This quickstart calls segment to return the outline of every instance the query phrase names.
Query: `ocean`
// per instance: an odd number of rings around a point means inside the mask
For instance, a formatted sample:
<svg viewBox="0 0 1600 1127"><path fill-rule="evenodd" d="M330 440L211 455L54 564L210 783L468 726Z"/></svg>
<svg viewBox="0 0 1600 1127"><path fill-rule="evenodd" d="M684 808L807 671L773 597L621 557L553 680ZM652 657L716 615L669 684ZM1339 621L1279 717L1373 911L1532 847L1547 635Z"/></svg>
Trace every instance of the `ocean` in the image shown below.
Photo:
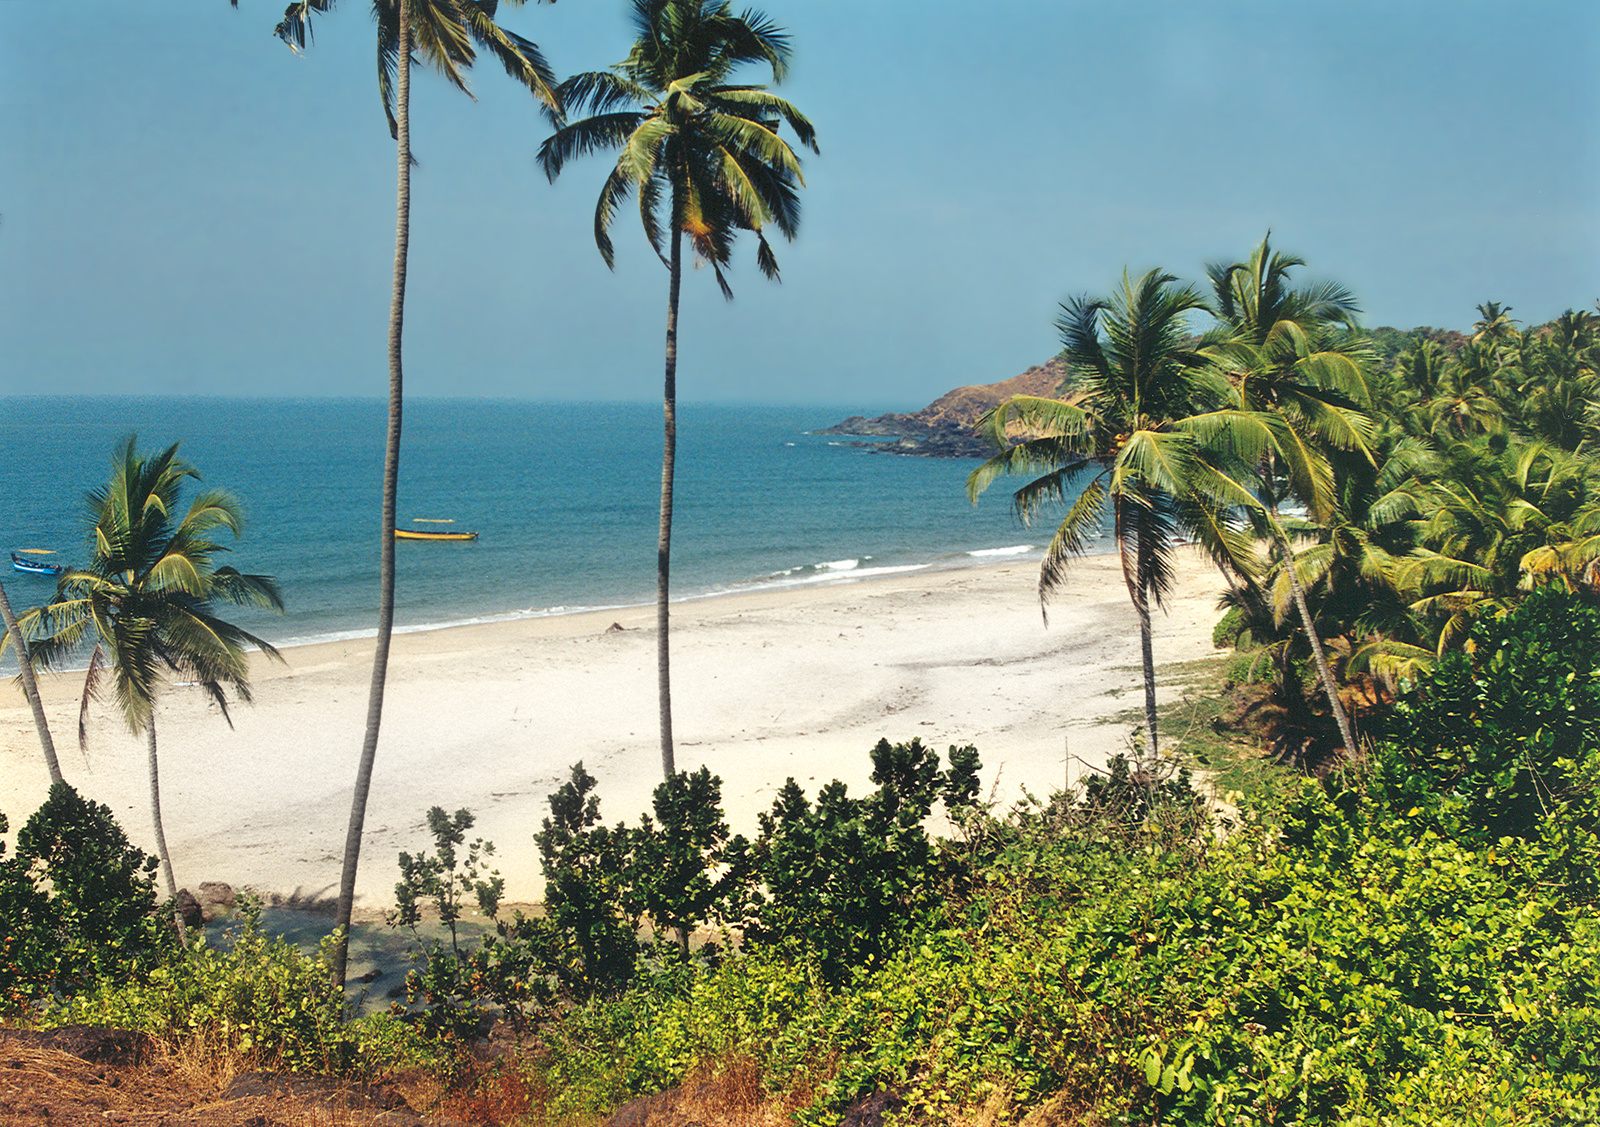
<svg viewBox="0 0 1600 1127"><path fill-rule="evenodd" d="M124 434L135 433L142 453L174 443L210 487L233 492L244 508L247 528L218 562L278 579L287 606L283 615L229 606L231 619L279 646L374 633L385 403L374 399L72 398L0 397L0 538L8 549L51 548L67 563L86 555L85 493L108 479L112 452ZM416 527L479 532L473 543L399 543L395 628L405 631L653 602L662 420L659 405L415 399L406 402L398 521L453 521ZM1011 514L1004 481L971 506L963 485L976 460L888 456L809 432L864 410L860 405L792 407L681 403L672 567L674 599L856 580L889 573L976 566L1009 558L1040 558L1050 527L1021 528ZM54 582L6 570L6 588L18 612L49 599Z"/></svg>

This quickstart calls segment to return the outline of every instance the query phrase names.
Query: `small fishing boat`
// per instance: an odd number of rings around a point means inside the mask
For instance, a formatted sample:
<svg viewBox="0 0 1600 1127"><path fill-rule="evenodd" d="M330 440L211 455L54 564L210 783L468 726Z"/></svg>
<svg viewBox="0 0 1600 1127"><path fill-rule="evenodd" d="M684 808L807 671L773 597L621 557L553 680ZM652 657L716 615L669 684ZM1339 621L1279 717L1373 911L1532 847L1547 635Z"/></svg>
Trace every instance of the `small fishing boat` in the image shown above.
<svg viewBox="0 0 1600 1127"><path fill-rule="evenodd" d="M28 558L17 552L11 552L13 569L28 574L53 577L60 576L65 570L64 565L52 563L43 560ZM22 552L32 555L52 554L50 550L38 549L23 549Z"/></svg>
<svg viewBox="0 0 1600 1127"><path fill-rule="evenodd" d="M439 541L468 541L477 540L478 532L458 532L443 530L408 528L395 528L394 533L396 540ZM454 518L412 518L411 523L415 525L449 525L455 523Z"/></svg>
<svg viewBox="0 0 1600 1127"><path fill-rule="evenodd" d="M461 532L422 530L402 528L395 528L394 535L397 540L438 541L468 541L477 540L478 532Z"/></svg>

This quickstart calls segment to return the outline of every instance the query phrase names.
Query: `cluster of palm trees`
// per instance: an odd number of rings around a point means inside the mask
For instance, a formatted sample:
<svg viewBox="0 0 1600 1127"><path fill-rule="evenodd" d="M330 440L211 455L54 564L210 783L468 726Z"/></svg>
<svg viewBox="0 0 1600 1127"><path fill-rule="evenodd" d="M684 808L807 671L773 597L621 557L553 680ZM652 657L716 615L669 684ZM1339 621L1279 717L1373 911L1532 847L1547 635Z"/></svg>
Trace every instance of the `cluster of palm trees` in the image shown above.
<svg viewBox="0 0 1600 1127"><path fill-rule="evenodd" d="M1350 712L1382 704L1406 678L1464 641L1475 619L1502 612L1541 582L1596 591L1600 566L1600 315L1569 311L1547 326L1523 331L1500 304L1485 303L1470 339L1441 333L1364 333L1350 291L1328 284L1296 286L1291 276L1304 262L1273 250L1268 236L1245 261L1211 266L1206 290L1157 271L1124 282L1112 298L1069 300L1058 322L1071 374L1060 399L1015 398L999 405L982 423L1000 452L972 473L967 487L974 498L1003 474L1027 473L1032 479L1012 494L1017 515L1030 521L1048 501L1072 500L1046 551L1039 587L1042 604L1059 590L1071 560L1109 523L1140 627L1145 682L1146 756L1157 756L1155 679L1149 639L1149 608L1169 591L1179 542L1196 542L1228 578L1233 632L1256 647L1270 669L1269 733L1283 757L1314 765L1358 746Z"/></svg>

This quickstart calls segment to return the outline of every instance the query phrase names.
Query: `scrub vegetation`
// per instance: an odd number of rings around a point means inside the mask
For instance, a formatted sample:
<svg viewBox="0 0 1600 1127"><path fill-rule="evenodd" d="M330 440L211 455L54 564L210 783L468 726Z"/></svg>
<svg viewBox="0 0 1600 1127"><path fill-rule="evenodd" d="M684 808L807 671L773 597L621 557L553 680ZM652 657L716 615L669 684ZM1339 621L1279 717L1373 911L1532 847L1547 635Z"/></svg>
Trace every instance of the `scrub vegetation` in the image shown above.
<svg viewBox="0 0 1600 1127"><path fill-rule="evenodd" d="M1594 875L1600 838L1600 661L1591 644L1600 614L1581 594L1546 589L1470 631L1471 648L1448 653L1371 726L1366 756L1221 814L1185 770L1160 779L1126 759L1076 792L997 811L976 800L976 752L883 742L872 752L876 790L856 798L837 782L808 797L790 783L751 843L725 835L713 775L684 773L657 789L654 817L607 827L582 767L551 800L540 843L552 897L539 918L516 917L476 943L438 943L420 950L407 1005L349 1022L322 959L261 937L248 916L231 948L181 947L155 902L151 863L127 846L107 814L59 784L0 868L0 911L8 937L0 983L10 1004L39 1024L104 1023L143 1030L176 1046L199 1039L245 1064L417 1082L420 1069L447 1103L500 1093L496 1122L597 1122L635 1096L693 1090L708 1121L834 1122L868 1097L914 1122L1187 1123L1588 1123L1600 1114L1600 924ZM471 819L434 813L437 853L402 859L402 906L433 897L446 909L472 894L494 908L487 844L465 842ZM490 1065L473 1055L473 1042L495 1014L515 1026L517 1050ZM958 829L932 838L924 822L938 804ZM91 893L82 856L61 841L95 844Z"/></svg>

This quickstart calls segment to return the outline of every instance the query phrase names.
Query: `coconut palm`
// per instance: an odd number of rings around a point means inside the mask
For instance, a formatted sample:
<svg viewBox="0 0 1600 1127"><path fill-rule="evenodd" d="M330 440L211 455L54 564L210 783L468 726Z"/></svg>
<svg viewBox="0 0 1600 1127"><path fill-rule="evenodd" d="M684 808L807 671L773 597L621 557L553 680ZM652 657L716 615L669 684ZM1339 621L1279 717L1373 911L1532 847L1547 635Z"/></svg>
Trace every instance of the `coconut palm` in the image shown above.
<svg viewBox="0 0 1600 1127"><path fill-rule="evenodd" d="M1521 341L1520 384L1515 398L1517 429L1569 451L1592 450L1600 425L1600 349L1596 348L1596 319L1592 314L1567 310L1552 323L1548 333L1527 333Z"/></svg>
<svg viewBox="0 0 1600 1127"><path fill-rule="evenodd" d="M1513 390L1521 381L1514 350L1506 346L1494 347L1491 343L1474 341L1465 346L1457 356L1440 370L1438 380L1424 407L1430 417L1432 433L1442 442L1473 436L1489 434L1506 429L1506 402L1513 398Z"/></svg>
<svg viewBox="0 0 1600 1127"><path fill-rule="evenodd" d="M662 767L667 780L676 775L671 718L668 605L676 434L676 378L678 319L683 237L687 235L696 259L710 265L725 297L733 296L723 271L740 230L755 234L757 263L767 278L778 278L778 266L764 229L770 223L786 238L794 238L799 220L798 186L804 185L798 157L777 131L786 122L801 143L817 152L813 126L794 106L759 86L729 84L732 73L744 64L766 65L776 83L783 79L790 54L787 35L764 14L751 10L735 16L727 0L633 0L632 13L637 39L627 58L610 71L579 74L563 82L558 93L572 110L584 107L592 116L569 123L543 142L537 155L552 182L572 157L617 149L618 157L602 188L594 219L595 240L607 267L615 265L609 229L619 205L636 194L645 235L669 271L664 390L664 435L657 562L658 681Z"/></svg>
<svg viewBox="0 0 1600 1127"><path fill-rule="evenodd" d="M1373 428L1363 409L1369 400L1363 369L1365 352L1349 331L1359 310L1350 292L1329 282L1297 289L1290 284L1289 271L1304 265L1303 259L1271 251L1270 231L1248 261L1209 266L1218 328L1207 337L1207 350L1232 378L1244 410L1273 412L1284 420L1291 445L1268 452L1261 469L1264 504L1260 520L1284 563L1280 573L1288 583L1345 748L1355 750L1354 736L1305 597L1291 541L1278 518L1279 482L1284 480L1316 519L1330 516L1335 493L1328 453L1333 449L1364 450Z"/></svg>
<svg viewBox="0 0 1600 1127"><path fill-rule="evenodd" d="M0 620L4 626L4 633L0 637L0 655L4 654L8 646L17 652L19 659L19 677L25 697L29 704L40 740L52 784L64 781L31 665L27 660L23 660L26 648L18 629L18 624L3 585L0 585Z"/></svg>
<svg viewBox="0 0 1600 1127"><path fill-rule="evenodd" d="M1046 503L1065 500L1081 481L1082 487L1048 545L1038 582L1042 610L1064 581L1072 558L1084 553L1109 514L1128 593L1138 617L1144 677L1147 755L1154 761L1159 749L1149 603L1160 605L1173 583L1176 547L1180 536L1198 540L1214 557L1247 572L1250 547L1244 530L1228 518L1229 509L1255 504L1248 488L1235 477L1239 468L1257 465L1266 449L1281 436L1281 423L1234 408L1232 391L1203 354L1190 345L1185 315L1206 308L1194 287L1177 287L1173 276L1153 270L1135 282L1125 275L1119 292L1111 300L1072 299L1057 322L1070 368L1084 397L1080 402L1013 396L982 417L978 428L1001 451L970 474L966 489L973 500L1003 474L1040 474L1012 494L1017 517L1029 523Z"/></svg>
<svg viewBox="0 0 1600 1127"><path fill-rule="evenodd" d="M200 685L228 721L228 691L250 701L248 645L278 659L272 645L217 616L216 602L283 608L276 584L267 577L214 566L213 556L228 549L209 538L219 529L239 535L243 522L236 500L222 491L204 491L194 498L182 518L178 519L181 484L199 473L177 457L177 443L154 457L140 457L131 436L118 447L109 484L88 494L89 562L70 569L59 578L56 595L46 606L27 613L19 623L22 637L29 637L29 661L50 668L92 645L80 718L80 743L85 739L83 716L98 691L102 671L109 669L113 700L131 732L146 736L154 834L170 897L178 891L161 815L155 707L164 676L177 675Z"/></svg>
<svg viewBox="0 0 1600 1127"><path fill-rule="evenodd" d="M381 101L397 151L397 213L391 309L388 334L389 394L381 515L379 528L380 592L377 631L367 717L343 859L332 971L336 984L343 984L359 854L380 726L393 621L395 577L394 530L396 518L403 397L402 339L409 241L411 151L409 117L410 75L414 52L420 52L434 70L463 92L467 92L465 73L476 59L475 43L498 59L511 77L527 87L553 119L559 121L561 104L552 73L536 45L496 24L497 0L375 0L373 10L378 30L378 76ZM311 15L330 11L338 0L299 0L289 6L275 33L294 50L301 51L312 34Z"/></svg>
<svg viewBox="0 0 1600 1127"><path fill-rule="evenodd" d="M1512 343L1520 338L1516 321L1510 317L1511 307L1490 300L1477 306L1480 317L1474 325L1474 332L1470 340L1475 344L1486 344L1492 347L1507 343Z"/></svg>

